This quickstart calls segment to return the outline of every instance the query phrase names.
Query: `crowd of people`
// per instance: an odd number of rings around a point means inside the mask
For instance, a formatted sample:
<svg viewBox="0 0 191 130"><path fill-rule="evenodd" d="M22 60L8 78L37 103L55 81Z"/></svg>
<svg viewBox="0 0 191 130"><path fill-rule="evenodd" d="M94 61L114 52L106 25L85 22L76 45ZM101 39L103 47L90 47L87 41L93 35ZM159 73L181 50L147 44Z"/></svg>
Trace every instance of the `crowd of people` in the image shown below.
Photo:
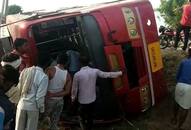
<svg viewBox="0 0 191 130"><path fill-rule="evenodd" d="M94 103L96 99L96 81L97 77L106 78L115 78L122 75L122 71L114 72L104 72L98 69L89 66L89 59L85 56L81 56L79 52L76 52L72 50L66 52L58 54L55 66L51 66L51 62L50 57L42 52L38 52L38 61L36 65L31 65L26 62L27 57L26 52L28 48L28 44L26 39L19 38L14 41L14 50L10 53L4 55L1 60L0 71L0 130L6 129L7 130L38 130L39 119L48 118L50 119L49 128L51 130L59 130L58 124L63 108L64 104L64 100L66 96L71 96L71 102L78 101L80 107L79 112L85 130L91 130L93 123L93 117L92 113L94 110Z"/></svg>

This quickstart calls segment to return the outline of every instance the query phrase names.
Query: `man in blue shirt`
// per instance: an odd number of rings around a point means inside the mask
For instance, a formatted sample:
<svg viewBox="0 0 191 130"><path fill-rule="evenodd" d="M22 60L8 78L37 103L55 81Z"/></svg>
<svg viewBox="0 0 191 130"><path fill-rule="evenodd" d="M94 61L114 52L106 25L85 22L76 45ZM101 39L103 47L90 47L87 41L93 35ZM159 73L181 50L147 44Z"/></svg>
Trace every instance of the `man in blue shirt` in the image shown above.
<svg viewBox="0 0 191 130"><path fill-rule="evenodd" d="M190 74L191 70L191 59L189 56L187 59L183 59L181 63L180 64L177 74L176 79L178 83L184 83L191 84L191 72Z"/></svg>
<svg viewBox="0 0 191 130"><path fill-rule="evenodd" d="M188 52L188 58L182 60L178 69L177 76L177 84L175 90L175 103L176 101L174 108L174 116L172 122L174 125L177 124L178 124L178 129L181 129L184 122L188 114L188 111L191 107L191 100L190 102L191 96L191 47L189 47ZM177 118L179 114L179 119L177 119Z"/></svg>
<svg viewBox="0 0 191 130"><path fill-rule="evenodd" d="M77 51L73 50L69 50L65 53L68 55L69 67L68 69L70 74L71 74L73 77L75 73L80 70L80 60L79 62L80 53Z"/></svg>

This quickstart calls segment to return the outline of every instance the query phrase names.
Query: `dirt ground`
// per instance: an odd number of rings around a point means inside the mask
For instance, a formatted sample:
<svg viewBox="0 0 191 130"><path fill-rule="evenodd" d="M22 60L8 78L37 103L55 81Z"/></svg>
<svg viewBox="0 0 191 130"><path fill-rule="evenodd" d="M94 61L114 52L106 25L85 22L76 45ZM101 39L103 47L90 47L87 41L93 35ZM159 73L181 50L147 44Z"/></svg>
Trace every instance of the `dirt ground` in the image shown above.
<svg viewBox="0 0 191 130"><path fill-rule="evenodd" d="M175 85L175 79L177 68L180 62L186 55L186 53L180 50L166 49L162 51L163 58L165 77L168 90L168 94L167 95L161 103L156 105L145 112L133 118L127 120L129 121L122 120L115 123L102 126L95 126L93 130L175 130L175 126L171 125L170 121L172 116L173 96ZM191 113L189 113L189 114L186 121L184 125L184 129L187 130L191 130ZM81 130L79 126L72 126L74 127L69 127L64 130Z"/></svg>

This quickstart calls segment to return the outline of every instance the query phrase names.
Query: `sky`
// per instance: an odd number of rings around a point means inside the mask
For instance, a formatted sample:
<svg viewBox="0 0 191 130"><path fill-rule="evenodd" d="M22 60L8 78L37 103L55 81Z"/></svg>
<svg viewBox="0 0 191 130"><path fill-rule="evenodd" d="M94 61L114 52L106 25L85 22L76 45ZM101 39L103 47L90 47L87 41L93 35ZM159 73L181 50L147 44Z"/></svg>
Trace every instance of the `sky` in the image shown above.
<svg viewBox="0 0 191 130"><path fill-rule="evenodd" d="M97 3L113 1L114 0L9 0L9 5L15 4L20 5L25 12L27 11L38 10L45 9L49 10L53 10L58 9L64 7L70 7L74 6L87 5ZM160 4L160 0L150 0L154 8L157 8ZM0 10L2 6L2 2L0 2ZM131 1L133 0L129 0ZM1 1L3 0L0 0Z"/></svg>

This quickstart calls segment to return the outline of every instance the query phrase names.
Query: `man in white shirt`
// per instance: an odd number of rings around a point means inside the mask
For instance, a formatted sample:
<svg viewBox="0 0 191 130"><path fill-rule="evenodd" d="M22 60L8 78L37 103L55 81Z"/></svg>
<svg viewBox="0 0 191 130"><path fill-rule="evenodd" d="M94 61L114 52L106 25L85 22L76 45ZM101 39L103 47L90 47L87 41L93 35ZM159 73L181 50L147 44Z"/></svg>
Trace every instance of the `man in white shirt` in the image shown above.
<svg viewBox="0 0 191 130"><path fill-rule="evenodd" d="M44 103L45 99L45 96L47 92L48 82L48 77L43 71L43 69L47 69L45 68L49 66L50 61L48 56L44 54L45 55L39 55L38 59L39 61L37 66L33 66L29 68L24 69L21 73L20 75L18 87L20 94L20 99L17 106L16 119L16 125L15 130L37 130L38 120L39 116L39 112L42 113L44 112L45 107Z"/></svg>
<svg viewBox="0 0 191 130"><path fill-rule="evenodd" d="M71 97L73 102L75 100L77 95L78 95L78 101L80 105L80 115L82 119L84 126L86 130L91 130L93 123L93 117L92 115L94 107L94 103L96 99L96 81L97 77L106 78L115 78L122 75L122 73L121 71L115 72L104 72L98 69L95 69L88 66L89 62L89 60L85 57L80 57L80 60L82 67L79 72L78 72L74 75L72 89L72 93Z"/></svg>

